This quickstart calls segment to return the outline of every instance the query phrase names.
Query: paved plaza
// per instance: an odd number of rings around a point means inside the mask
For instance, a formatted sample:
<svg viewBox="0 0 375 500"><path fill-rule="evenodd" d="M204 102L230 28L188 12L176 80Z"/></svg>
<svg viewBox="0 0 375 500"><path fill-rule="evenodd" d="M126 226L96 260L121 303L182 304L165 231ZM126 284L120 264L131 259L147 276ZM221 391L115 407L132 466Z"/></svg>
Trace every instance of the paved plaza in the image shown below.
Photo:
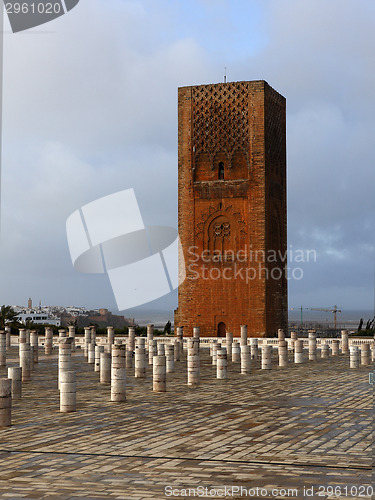
<svg viewBox="0 0 375 500"><path fill-rule="evenodd" d="M199 498L339 498L363 499L371 496L373 409L373 394L367 378L371 367L349 368L349 356L342 356L279 368L275 357L272 371L260 370L258 362L250 375L240 375L240 364L229 363L228 380L217 380L215 368L210 364L209 349L201 349L201 384L195 388L186 386L186 353L182 362L176 362L176 372L167 375L167 393L152 392L152 368L148 366L147 379L135 379L131 369L127 370L127 402L110 403L110 386L99 384L99 376L87 362L79 349L73 355L73 367L77 374L77 412L68 414L59 413L59 393L57 389L57 352L50 356L44 355L42 349L30 382L23 383L23 399L13 401L12 427L0 429L0 498L127 499ZM8 366L18 364L18 348L11 347ZM6 376L6 368L0 368L0 377Z"/></svg>

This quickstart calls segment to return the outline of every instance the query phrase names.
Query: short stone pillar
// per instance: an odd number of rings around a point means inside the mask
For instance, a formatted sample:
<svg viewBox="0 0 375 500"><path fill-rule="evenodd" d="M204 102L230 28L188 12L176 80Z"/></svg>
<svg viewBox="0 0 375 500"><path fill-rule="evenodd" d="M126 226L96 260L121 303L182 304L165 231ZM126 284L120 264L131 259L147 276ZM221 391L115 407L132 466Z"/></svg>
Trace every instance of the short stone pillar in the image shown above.
<svg viewBox="0 0 375 500"><path fill-rule="evenodd" d="M295 348L295 342L298 338L298 333L296 332L291 332L291 348L294 352Z"/></svg>
<svg viewBox="0 0 375 500"><path fill-rule="evenodd" d="M8 367L8 378L11 379L11 389L12 399L20 399L22 396L22 368L18 366L16 367Z"/></svg>
<svg viewBox="0 0 375 500"><path fill-rule="evenodd" d="M88 356L88 344L91 343L91 328L89 327L85 327L84 330L84 357L87 358Z"/></svg>
<svg viewBox="0 0 375 500"><path fill-rule="evenodd" d="M70 370L61 372L60 377L60 412L68 413L69 412L76 412L76 375L74 371Z"/></svg>
<svg viewBox="0 0 375 500"><path fill-rule="evenodd" d="M67 338L67 333L65 329L59 329L58 332L59 339L62 338Z"/></svg>
<svg viewBox="0 0 375 500"><path fill-rule="evenodd" d="M243 345L247 345L247 325L241 325L240 329L241 329L240 343L241 347Z"/></svg>
<svg viewBox="0 0 375 500"><path fill-rule="evenodd" d="M166 345L165 346L166 366L166 373L173 373L174 371L174 354L175 346L172 344L168 344Z"/></svg>
<svg viewBox="0 0 375 500"><path fill-rule="evenodd" d="M262 348L261 365L261 369L268 370L272 369L272 345L263 345Z"/></svg>
<svg viewBox="0 0 375 500"><path fill-rule="evenodd" d="M217 364L217 355L218 345L217 341L214 341L212 347L212 365L216 366Z"/></svg>
<svg viewBox="0 0 375 500"><path fill-rule="evenodd" d="M195 338L199 339L200 337L200 327L193 327L193 338Z"/></svg>
<svg viewBox="0 0 375 500"><path fill-rule="evenodd" d="M331 345L332 352L332 356L338 356L339 354L339 340L337 339L333 339Z"/></svg>
<svg viewBox="0 0 375 500"><path fill-rule="evenodd" d="M91 341L95 346L96 342L96 326L91 326Z"/></svg>
<svg viewBox="0 0 375 500"><path fill-rule="evenodd" d="M4 331L5 329L6 337L6 348L7 350L11 348L11 327L7 326L5 326Z"/></svg>
<svg viewBox="0 0 375 500"><path fill-rule="evenodd" d="M284 341L285 339L285 334L283 329L278 329L278 340L280 341Z"/></svg>
<svg viewBox="0 0 375 500"><path fill-rule="evenodd" d="M165 355L165 344L164 344L160 342L158 342L157 345L157 355Z"/></svg>
<svg viewBox="0 0 375 500"><path fill-rule="evenodd" d="M329 356L329 345L325 343L322 343L321 346L321 359L327 359Z"/></svg>
<svg viewBox="0 0 375 500"><path fill-rule="evenodd" d="M154 325L152 324L148 324L147 327L147 341L146 345L148 350L149 350L150 343L153 339L154 329ZM154 364L152 362L152 360L150 364Z"/></svg>
<svg viewBox="0 0 375 500"><path fill-rule="evenodd" d="M298 339L294 341L294 360L295 364L300 364L304 363L304 352L303 341L302 339Z"/></svg>
<svg viewBox="0 0 375 500"><path fill-rule="evenodd" d="M58 388L60 389L61 376L63 372L71 371L71 339L66 337L64 338L59 338L59 343L58 366Z"/></svg>
<svg viewBox="0 0 375 500"><path fill-rule="evenodd" d="M133 326L129 326L128 329L128 350L134 351L135 349L135 327Z"/></svg>
<svg viewBox="0 0 375 500"><path fill-rule="evenodd" d="M370 348L370 344L366 343L363 343L361 346L360 350L361 352L361 364L362 366L366 366L370 364L371 362Z"/></svg>
<svg viewBox="0 0 375 500"><path fill-rule="evenodd" d="M233 342L231 351L232 353L232 362L235 363L240 363L241 359L241 354L240 343L238 342Z"/></svg>
<svg viewBox="0 0 375 500"><path fill-rule="evenodd" d="M135 350L135 377L138 378L145 378L146 376L146 351L144 345L146 344L137 344Z"/></svg>
<svg viewBox="0 0 375 500"><path fill-rule="evenodd" d="M192 386L199 385L200 381L200 356L196 349L188 349L187 356L187 385Z"/></svg>
<svg viewBox="0 0 375 500"><path fill-rule="evenodd" d="M174 342L174 361L176 362L181 360L182 352L182 343L179 339L175 339Z"/></svg>
<svg viewBox="0 0 375 500"><path fill-rule="evenodd" d="M359 350L357 346L350 346L350 368L359 368L359 361L360 363L359 354Z"/></svg>
<svg viewBox="0 0 375 500"><path fill-rule="evenodd" d="M108 326L107 329L107 351L110 355L111 351L111 347L114 343L114 337L115 339L114 332L114 327L110 326Z"/></svg>
<svg viewBox="0 0 375 500"><path fill-rule="evenodd" d="M342 354L347 354L349 351L349 343L348 334L348 330L342 330L341 333L341 348Z"/></svg>
<svg viewBox="0 0 375 500"><path fill-rule="evenodd" d="M227 379L227 352L225 348L222 348L217 350L217 379Z"/></svg>
<svg viewBox="0 0 375 500"><path fill-rule="evenodd" d="M31 346L33 349L33 363L36 364L38 363L38 352L39 348L38 337L38 331L34 330L33 329L30 333L30 342Z"/></svg>
<svg viewBox="0 0 375 500"><path fill-rule="evenodd" d="M29 343L30 345L30 330L28 329L26 329L26 343Z"/></svg>
<svg viewBox="0 0 375 500"><path fill-rule="evenodd" d="M317 348L316 335L316 331L314 330L309 330L308 335L308 352L309 360L312 361L317 361Z"/></svg>
<svg viewBox="0 0 375 500"><path fill-rule="evenodd" d="M104 346L100 345L101 346L96 345L94 348L94 371L99 372L100 372L100 354L104 352Z"/></svg>
<svg viewBox="0 0 375 500"><path fill-rule="evenodd" d="M90 341L87 345L87 363L90 364L95 364L95 344L91 342Z"/></svg>
<svg viewBox="0 0 375 500"><path fill-rule="evenodd" d="M148 342L148 363L149 365L153 365L153 356L156 355L157 355L157 341L154 339L150 339Z"/></svg>
<svg viewBox="0 0 375 500"><path fill-rule="evenodd" d="M99 364L100 370L100 383L103 384L110 384L111 382L111 354L107 352L101 351L100 354ZM100 346L103 347L104 350L104 346Z"/></svg>
<svg viewBox="0 0 375 500"><path fill-rule="evenodd" d="M48 355L52 354L53 350L53 329L50 327L46 327L45 330L45 346L44 344L45 350L45 354Z"/></svg>
<svg viewBox="0 0 375 500"><path fill-rule="evenodd" d="M252 360L257 361L258 357L258 339L256 338L251 338L250 340L251 356Z"/></svg>
<svg viewBox="0 0 375 500"><path fill-rule="evenodd" d="M0 331L0 367L2 367L6 366L6 335L5 331Z"/></svg>
<svg viewBox="0 0 375 500"><path fill-rule="evenodd" d="M176 333L177 337L180 341L183 341L183 327L177 327Z"/></svg>
<svg viewBox="0 0 375 500"><path fill-rule="evenodd" d="M282 367L287 367L288 365L288 345L286 340L280 340L278 344L278 354L279 366Z"/></svg>
<svg viewBox="0 0 375 500"><path fill-rule="evenodd" d="M241 346L241 374L250 374L251 372L251 350L250 345L244 344L242 345Z"/></svg>
<svg viewBox="0 0 375 500"><path fill-rule="evenodd" d="M165 355L154 355L153 358L153 392L166 392L166 359Z"/></svg>
<svg viewBox="0 0 375 500"><path fill-rule="evenodd" d="M226 332L226 344L227 356L227 360L231 359L232 355L232 349L233 337L233 333L229 332Z"/></svg>
<svg viewBox="0 0 375 500"><path fill-rule="evenodd" d="M22 382L25 382L30 381L31 374L30 351L30 344L25 341L19 344L19 362L20 366L22 369Z"/></svg>
<svg viewBox="0 0 375 500"><path fill-rule="evenodd" d="M11 410L12 402L11 391L11 387L12 381L8 378L1 378L0 381L0 427L7 427L11 426Z"/></svg>
<svg viewBox="0 0 375 500"><path fill-rule="evenodd" d="M112 347L111 372L111 402L120 402L126 400L126 346L121 344L119 345L114 344Z"/></svg>
<svg viewBox="0 0 375 500"><path fill-rule="evenodd" d="M68 325L68 337L72 339L71 348L72 352L76 351L75 350L75 345L76 329L74 325L70 325L69 327Z"/></svg>
<svg viewBox="0 0 375 500"><path fill-rule="evenodd" d="M27 341L26 329L19 329L18 343L20 344L22 343L26 343Z"/></svg>

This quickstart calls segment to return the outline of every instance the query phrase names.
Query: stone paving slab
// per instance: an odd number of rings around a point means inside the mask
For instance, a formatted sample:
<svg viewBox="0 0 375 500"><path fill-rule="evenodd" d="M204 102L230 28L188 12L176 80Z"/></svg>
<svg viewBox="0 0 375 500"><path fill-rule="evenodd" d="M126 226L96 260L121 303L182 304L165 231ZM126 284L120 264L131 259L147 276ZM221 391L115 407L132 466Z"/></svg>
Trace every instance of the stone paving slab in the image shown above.
<svg viewBox="0 0 375 500"><path fill-rule="evenodd" d="M98 384L98 375L78 351L74 354L73 364L77 374L77 413L60 414L57 384L57 355L45 356L40 350L40 361L32 375L32 381L23 385L23 399L13 402L13 427L0 430L0 498L96 498L155 499L168 498L166 487L171 486L179 493L178 498L192 498L185 489L201 487L202 498L223 498L218 489L225 486L242 487L254 495L247 498L265 498L251 488L267 488L267 498L333 498L328 487L341 486L344 498L369 498L366 488L371 482L372 442L372 389L368 382L369 366L350 371L348 357L332 358L281 369L276 366L270 372L255 368L250 375L240 375L239 364L229 364L229 380L217 380L206 349L202 351L201 386L194 388L186 386L186 360L176 364L176 373L168 374L167 393L152 393L151 369L148 365L147 379L135 379L128 369L127 401L123 403L110 403L110 387ZM298 496L281 491L279 496L271 489L296 488ZM17 349L12 347L9 365L16 364ZM304 487L315 488L312 496L303 491ZM246 498L237 495L235 490L226 498ZM0 376L6 376L6 371L0 368Z"/></svg>

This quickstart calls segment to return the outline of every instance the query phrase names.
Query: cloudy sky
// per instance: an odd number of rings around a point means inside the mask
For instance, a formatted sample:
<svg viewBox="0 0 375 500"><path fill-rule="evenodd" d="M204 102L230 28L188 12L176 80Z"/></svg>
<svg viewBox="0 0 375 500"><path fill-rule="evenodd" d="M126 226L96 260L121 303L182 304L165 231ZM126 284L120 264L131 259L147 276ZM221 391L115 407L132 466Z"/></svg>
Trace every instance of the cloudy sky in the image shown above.
<svg viewBox="0 0 375 500"><path fill-rule="evenodd" d="M177 226L177 86L222 82L225 66L229 81L263 79L287 98L288 195L288 243L295 249L315 249L318 261L303 265L303 279L289 281L289 307L331 307L335 304L344 309L373 309L374 297L375 170L374 166L375 2L368 0L81 0L72 11L51 23L14 35L6 18L4 24L2 198L0 303L25 305L29 296L48 305L77 305L117 309L107 275L80 274L72 268L64 225L69 215L86 203L126 188L134 188L146 224ZM146 306L152 309L173 309L177 302L175 293Z"/></svg>

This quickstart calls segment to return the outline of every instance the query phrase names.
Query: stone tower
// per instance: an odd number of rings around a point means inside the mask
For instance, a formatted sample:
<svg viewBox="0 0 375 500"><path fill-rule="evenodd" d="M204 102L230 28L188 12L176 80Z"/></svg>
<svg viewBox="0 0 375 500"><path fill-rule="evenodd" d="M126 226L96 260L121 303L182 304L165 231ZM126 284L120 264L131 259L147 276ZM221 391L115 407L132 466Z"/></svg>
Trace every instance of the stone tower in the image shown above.
<svg viewBox="0 0 375 500"><path fill-rule="evenodd" d="M247 324L249 336L273 336L279 328L287 328L287 273L286 144L286 100L264 81L252 81L203 85L178 88L178 208L179 232L185 263L180 256L179 265L186 268L186 278L179 288L178 307L175 312L175 326L184 326L185 335L191 335L193 326L200 326L202 336L225 336L225 332L231 332L236 336L240 336L240 325Z"/></svg>

